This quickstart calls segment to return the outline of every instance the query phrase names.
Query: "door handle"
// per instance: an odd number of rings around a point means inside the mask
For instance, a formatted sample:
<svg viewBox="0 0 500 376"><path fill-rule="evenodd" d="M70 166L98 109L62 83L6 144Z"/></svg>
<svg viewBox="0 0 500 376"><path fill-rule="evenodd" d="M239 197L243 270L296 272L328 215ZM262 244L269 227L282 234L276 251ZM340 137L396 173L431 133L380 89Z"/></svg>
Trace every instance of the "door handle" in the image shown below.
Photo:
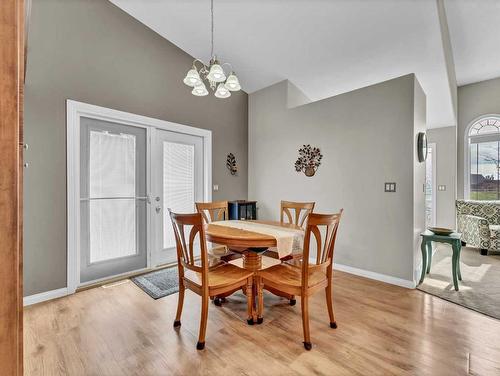
<svg viewBox="0 0 500 376"><path fill-rule="evenodd" d="M157 206L155 209L156 213L160 213L161 209L161 206Z"/></svg>

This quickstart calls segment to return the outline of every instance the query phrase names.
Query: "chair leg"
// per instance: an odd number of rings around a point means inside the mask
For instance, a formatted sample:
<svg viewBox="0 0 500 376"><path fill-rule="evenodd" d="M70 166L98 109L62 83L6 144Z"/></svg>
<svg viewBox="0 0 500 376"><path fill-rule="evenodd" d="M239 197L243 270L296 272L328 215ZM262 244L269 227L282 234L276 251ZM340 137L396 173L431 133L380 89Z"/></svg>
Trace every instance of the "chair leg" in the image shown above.
<svg viewBox="0 0 500 376"><path fill-rule="evenodd" d="M332 286L330 282L327 287L325 289L326 296L326 300L330 321L330 327L334 329L338 328L336 323L333 306L332 290Z"/></svg>
<svg viewBox="0 0 500 376"><path fill-rule="evenodd" d="M185 288L182 282L183 281L180 281L179 286L179 290L178 303L176 316L173 327L180 327L181 325L181 318L183 306L185 292Z"/></svg>
<svg viewBox="0 0 500 376"><path fill-rule="evenodd" d="M308 304L308 297L306 294L302 294L301 297L301 303L302 317L303 327L304 341L303 343L306 350L311 350L312 346L310 339L309 321Z"/></svg>
<svg viewBox="0 0 500 376"><path fill-rule="evenodd" d="M247 279L246 289L247 305L247 321L248 325L252 325L254 324L253 317L253 303L254 299L253 294L253 277L251 277Z"/></svg>
<svg viewBox="0 0 500 376"><path fill-rule="evenodd" d="M205 340L207 321L208 317L208 313L209 299L208 295L203 294L202 297L201 318L200 323L199 340L198 338L197 349L199 350L203 350L205 346Z"/></svg>
<svg viewBox="0 0 500 376"><path fill-rule="evenodd" d="M262 280L259 276L257 279L257 292L258 296L257 313L257 324L259 324L263 323L263 285Z"/></svg>

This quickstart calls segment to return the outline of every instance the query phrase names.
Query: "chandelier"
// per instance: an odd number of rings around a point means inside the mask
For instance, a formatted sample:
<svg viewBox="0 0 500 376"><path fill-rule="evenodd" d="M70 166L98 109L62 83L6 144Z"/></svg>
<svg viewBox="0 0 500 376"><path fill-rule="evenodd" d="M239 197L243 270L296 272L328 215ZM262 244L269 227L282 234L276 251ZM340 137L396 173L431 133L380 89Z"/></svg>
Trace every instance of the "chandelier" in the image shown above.
<svg viewBox="0 0 500 376"><path fill-rule="evenodd" d="M193 88L191 93L196 96L205 96L209 94L204 81L206 81L213 92L216 98L227 98L231 96L231 92L239 91L241 88L238 78L232 70L232 66L228 63L221 64L214 53L214 21L213 0L211 0L211 58L208 66L204 64L201 60L197 59L193 61L192 67L187 73L183 81L188 86ZM227 76L223 69L225 65L229 66L231 72ZM202 64L198 69L196 63Z"/></svg>

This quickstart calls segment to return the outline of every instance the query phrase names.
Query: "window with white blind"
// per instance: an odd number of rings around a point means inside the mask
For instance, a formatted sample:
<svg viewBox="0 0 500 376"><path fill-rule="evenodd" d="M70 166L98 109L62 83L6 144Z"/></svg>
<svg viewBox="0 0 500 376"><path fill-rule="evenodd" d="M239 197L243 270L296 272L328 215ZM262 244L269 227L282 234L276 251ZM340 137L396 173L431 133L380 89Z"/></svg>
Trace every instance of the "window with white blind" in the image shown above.
<svg viewBox="0 0 500 376"><path fill-rule="evenodd" d="M193 145L164 141L163 144L163 187L164 207L169 208L174 212L179 213L192 213L195 209L194 161L194 156L195 150ZM164 217L163 248L170 248L175 246L175 239L171 222L169 216L168 211L164 209L163 213Z"/></svg>
<svg viewBox="0 0 500 376"><path fill-rule="evenodd" d="M136 205L135 201L136 191L136 137L131 134L114 134L107 131L90 131L89 154L89 168L90 236L90 263L102 261L136 254L137 250L136 237Z"/></svg>

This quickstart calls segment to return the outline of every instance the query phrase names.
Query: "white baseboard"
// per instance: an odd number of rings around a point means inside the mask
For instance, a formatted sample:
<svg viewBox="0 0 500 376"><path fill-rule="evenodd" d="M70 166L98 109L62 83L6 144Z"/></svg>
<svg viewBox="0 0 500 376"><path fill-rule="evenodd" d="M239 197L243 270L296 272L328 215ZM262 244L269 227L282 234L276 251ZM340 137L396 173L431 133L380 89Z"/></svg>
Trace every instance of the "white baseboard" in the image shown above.
<svg viewBox="0 0 500 376"><path fill-rule="evenodd" d="M67 287L63 288L62 288L28 296L27 296L23 298L23 305L26 306L32 305L38 303L54 299L68 295L68 291Z"/></svg>
<svg viewBox="0 0 500 376"><path fill-rule="evenodd" d="M345 265L336 263L334 263L334 269L356 275L379 281L403 287L411 289L415 289L416 285L414 281L407 280L374 272Z"/></svg>
<svg viewBox="0 0 500 376"><path fill-rule="evenodd" d="M387 283L403 287L412 289L416 287L415 283L412 281L399 278L378 273L341 264L334 263L334 269L352 274ZM27 306L46 301L66 296L69 294L67 286L64 288L58 289L27 296L23 298L23 305Z"/></svg>

